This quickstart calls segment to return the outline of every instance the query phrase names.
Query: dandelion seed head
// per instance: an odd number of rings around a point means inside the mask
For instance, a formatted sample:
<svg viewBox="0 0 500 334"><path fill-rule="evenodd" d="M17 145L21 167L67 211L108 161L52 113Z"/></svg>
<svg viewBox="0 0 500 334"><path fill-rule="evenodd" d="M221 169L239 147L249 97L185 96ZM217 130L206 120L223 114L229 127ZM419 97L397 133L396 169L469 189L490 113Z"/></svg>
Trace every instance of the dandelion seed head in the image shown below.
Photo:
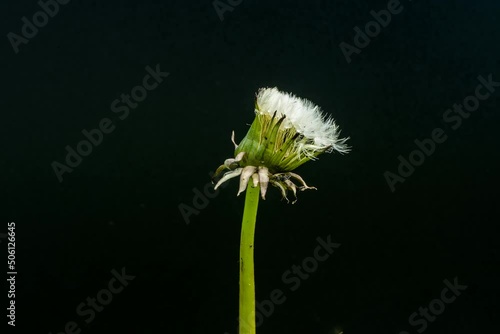
<svg viewBox="0 0 500 334"><path fill-rule="evenodd" d="M299 98L292 94L279 91L276 87L271 88L261 88L258 92L256 98L256 114L272 116L276 113L276 117L286 117L282 125L285 130L293 127L296 131L312 141L314 145L307 147L305 146L301 148L307 151L307 148L318 150L334 150L343 153L349 152L349 148L346 144L347 138L339 138L340 132L338 126L332 118L325 115L319 106L306 99Z"/></svg>

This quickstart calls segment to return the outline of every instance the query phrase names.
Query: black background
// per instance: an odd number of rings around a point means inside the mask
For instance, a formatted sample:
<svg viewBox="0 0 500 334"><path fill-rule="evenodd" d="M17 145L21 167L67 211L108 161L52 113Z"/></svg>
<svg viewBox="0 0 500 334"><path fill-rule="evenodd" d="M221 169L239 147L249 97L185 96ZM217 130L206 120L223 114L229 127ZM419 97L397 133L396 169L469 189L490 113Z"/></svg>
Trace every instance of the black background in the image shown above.
<svg viewBox="0 0 500 334"><path fill-rule="evenodd" d="M442 119L443 112L474 92L480 75L500 81L500 6L497 1L402 1L403 11L348 63L339 47L340 42L353 43L355 25L361 27L373 19L369 11L385 9L388 1L243 1L220 20L211 1L69 1L16 55L6 35L10 32L20 34L23 16L30 17L41 8L35 1L2 1L1 5L2 57L1 139L1 232L7 231L7 221L16 221L17 272L17 333L60 333L68 321L76 321L82 333L237 333L239 235L244 196L236 197L237 183L235 179L186 224L178 205L193 205L194 188L202 190L209 180L208 174L234 153L230 137L232 129L240 141L253 119L253 104L257 88L271 86L311 100L336 119L353 150L349 155L324 155L296 171L319 190L303 192L294 206L281 201L278 189L270 189L268 199L260 203L255 245L257 300L267 299L273 289L282 289L287 298L258 329L259 333L374 333L418 333L407 317L440 296L446 278L469 287L426 328L427 333L498 332L498 238L495 230L498 219L498 132L500 88L454 131ZM66 144L74 148L84 138L80 131L93 129L107 116L117 126L60 184L51 166L52 161L64 163ZM434 128L443 128L448 138L392 193L383 175L385 171L397 172L399 155L406 157L416 148L414 140L428 138ZM136 278L88 325L76 313L76 306L108 285L112 269L123 268ZM280 277L284 272L313 254L317 238L331 236L341 247L292 293ZM149 65L171 74L123 121L109 109L112 101L141 83ZM6 239L0 244L6 261Z"/></svg>

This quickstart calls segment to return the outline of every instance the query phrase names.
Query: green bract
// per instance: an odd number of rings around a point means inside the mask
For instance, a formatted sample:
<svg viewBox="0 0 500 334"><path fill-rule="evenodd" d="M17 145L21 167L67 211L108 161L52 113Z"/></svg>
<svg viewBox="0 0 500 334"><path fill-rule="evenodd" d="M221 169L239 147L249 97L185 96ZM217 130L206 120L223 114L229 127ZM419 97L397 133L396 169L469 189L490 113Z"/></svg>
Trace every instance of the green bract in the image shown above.
<svg viewBox="0 0 500 334"><path fill-rule="evenodd" d="M271 116L265 113L257 113L255 119L246 135L235 150L235 157L241 152L246 152L239 165L244 166L250 165L267 167L272 174L280 172L287 172L292 171L304 163L314 158L320 154L328 150L329 147L313 149L306 153L301 151L301 148L314 146L312 140L299 133L294 127L285 128L283 124L286 118L286 114L277 118L276 113Z"/></svg>

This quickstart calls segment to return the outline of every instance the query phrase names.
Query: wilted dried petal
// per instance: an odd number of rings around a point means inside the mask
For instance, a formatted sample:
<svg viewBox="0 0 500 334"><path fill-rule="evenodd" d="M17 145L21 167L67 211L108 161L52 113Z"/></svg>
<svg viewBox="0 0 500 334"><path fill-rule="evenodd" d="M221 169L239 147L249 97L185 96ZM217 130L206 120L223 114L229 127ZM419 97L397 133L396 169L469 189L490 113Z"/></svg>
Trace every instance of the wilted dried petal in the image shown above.
<svg viewBox="0 0 500 334"><path fill-rule="evenodd" d="M214 188L216 190L221 184L230 179L236 177L240 175L243 169L242 168L238 168L234 170L226 173L224 175L217 183Z"/></svg>
<svg viewBox="0 0 500 334"><path fill-rule="evenodd" d="M272 179L271 178L270 183L280 189L282 194L282 197L287 200L288 204L289 202L289 201L286 195L286 190L285 188L280 181L277 181Z"/></svg>
<svg viewBox="0 0 500 334"><path fill-rule="evenodd" d="M256 187L259 185L259 175L256 173L252 174L252 176L253 186Z"/></svg>
<svg viewBox="0 0 500 334"><path fill-rule="evenodd" d="M238 146L235 141L235 133L233 129L232 133L231 138L232 143L234 144L236 150L238 147Z"/></svg>
<svg viewBox="0 0 500 334"><path fill-rule="evenodd" d="M239 189L239 190L237 194L238 197L240 193L246 190L250 177L255 173L256 169L256 167L252 166L247 166L245 167L244 167L241 173Z"/></svg>
<svg viewBox="0 0 500 334"><path fill-rule="evenodd" d="M288 189L292 190L293 193L295 198L295 201L292 201L292 205L293 204L297 201L296 189L296 185L288 179L287 179L284 181Z"/></svg>
<svg viewBox="0 0 500 334"><path fill-rule="evenodd" d="M265 196L268 188L269 178L268 174L269 174L268 168L264 167L259 167L258 173L259 177L259 181L261 189L261 196L265 201Z"/></svg>
<svg viewBox="0 0 500 334"><path fill-rule="evenodd" d="M309 187L306 183L302 178L302 177L295 173L291 172L287 173L292 177L299 181L302 185L300 188L301 191L308 189L318 190L317 189L316 187Z"/></svg>

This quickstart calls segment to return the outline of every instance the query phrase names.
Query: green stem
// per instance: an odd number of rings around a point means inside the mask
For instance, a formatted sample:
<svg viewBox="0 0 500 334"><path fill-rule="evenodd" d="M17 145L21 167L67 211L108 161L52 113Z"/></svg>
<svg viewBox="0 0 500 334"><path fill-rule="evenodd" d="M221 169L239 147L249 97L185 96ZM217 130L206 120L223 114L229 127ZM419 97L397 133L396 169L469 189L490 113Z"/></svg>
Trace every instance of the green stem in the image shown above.
<svg viewBox="0 0 500 334"><path fill-rule="evenodd" d="M253 187L251 179L246 190L245 206L243 216L240 246L240 291L239 314L239 334L256 334L255 315L255 297L254 274L254 237L258 204L259 200L260 186Z"/></svg>

